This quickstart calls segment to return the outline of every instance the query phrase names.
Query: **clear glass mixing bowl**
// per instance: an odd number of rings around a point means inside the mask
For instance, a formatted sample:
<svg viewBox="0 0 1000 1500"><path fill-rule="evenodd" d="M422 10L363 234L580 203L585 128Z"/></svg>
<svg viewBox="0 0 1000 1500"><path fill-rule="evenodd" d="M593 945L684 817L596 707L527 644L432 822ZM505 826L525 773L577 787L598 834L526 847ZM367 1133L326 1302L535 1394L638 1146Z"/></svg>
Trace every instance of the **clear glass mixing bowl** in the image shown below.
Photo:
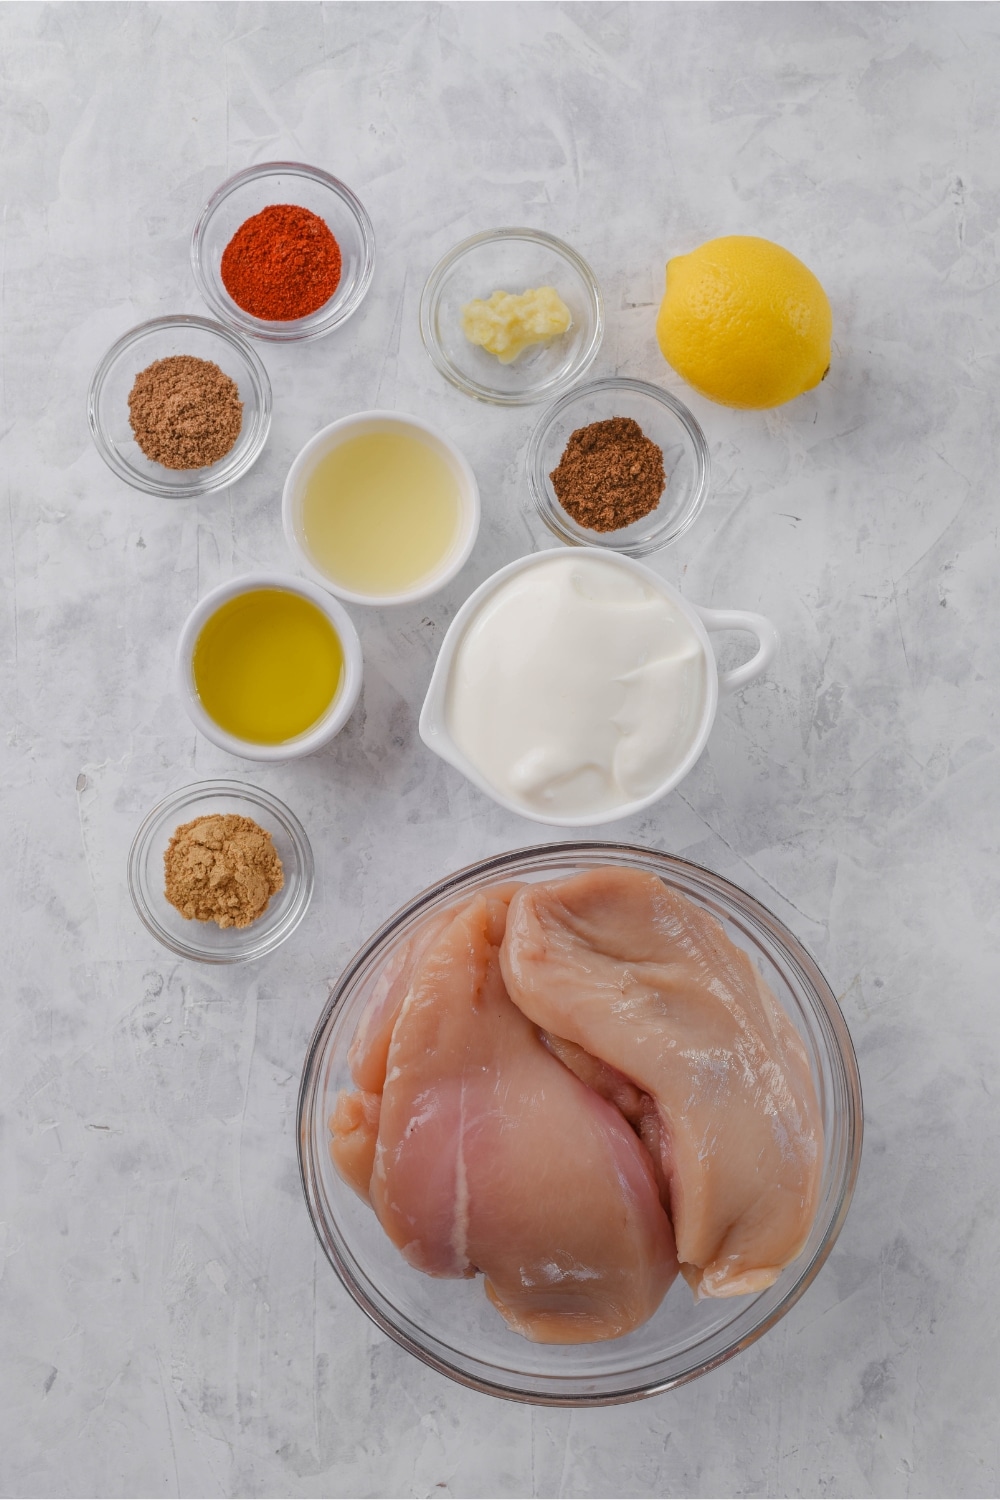
<svg viewBox="0 0 1000 1500"><path fill-rule="evenodd" d="M416 897L386 922L352 959L331 994L308 1050L299 1097L298 1144L301 1174L309 1211L323 1247L346 1289L377 1325L418 1358L466 1386L507 1399L558 1406L601 1406L629 1401L674 1387L710 1370L758 1339L786 1313L814 1279L830 1251L846 1216L859 1166L862 1136L862 1102L856 1061L848 1030L829 985L795 937L757 901L728 881L696 865L653 850L613 843L562 843L514 851L461 870ZM610 1342L569 1346L534 1344L511 1332L486 1299L480 1280L433 1280L409 1266L383 1232L374 1214L339 1177L330 1160L328 1123L339 1089L351 1086L346 1056L358 1021L383 965L428 914L494 882L554 880L610 863L650 872L719 918L731 940L747 951L795 1024L811 1060L826 1134L819 1210L806 1248L770 1289L753 1296L696 1302L680 1277L653 1318L631 1334Z"/></svg>

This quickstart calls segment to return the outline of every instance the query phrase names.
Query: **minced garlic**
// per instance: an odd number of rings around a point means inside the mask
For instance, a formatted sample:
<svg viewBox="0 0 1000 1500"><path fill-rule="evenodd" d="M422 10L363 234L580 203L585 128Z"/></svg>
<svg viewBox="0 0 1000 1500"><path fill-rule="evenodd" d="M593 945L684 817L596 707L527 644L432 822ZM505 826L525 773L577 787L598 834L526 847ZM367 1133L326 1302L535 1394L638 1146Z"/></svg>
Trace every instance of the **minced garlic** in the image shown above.
<svg viewBox="0 0 1000 1500"><path fill-rule="evenodd" d="M527 347L552 340L568 331L572 320L571 313L553 286L543 286L515 294L496 289L488 300L476 299L463 306L463 331L467 339L495 356L504 364L510 363Z"/></svg>

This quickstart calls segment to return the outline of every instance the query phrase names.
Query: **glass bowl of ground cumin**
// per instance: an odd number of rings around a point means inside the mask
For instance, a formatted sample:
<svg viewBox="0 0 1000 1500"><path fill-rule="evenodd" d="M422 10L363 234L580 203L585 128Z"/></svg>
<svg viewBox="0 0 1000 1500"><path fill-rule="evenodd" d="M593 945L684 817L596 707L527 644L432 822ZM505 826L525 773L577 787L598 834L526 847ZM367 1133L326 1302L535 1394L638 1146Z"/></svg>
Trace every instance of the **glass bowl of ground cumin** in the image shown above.
<svg viewBox="0 0 1000 1500"><path fill-rule="evenodd" d="M128 887L137 913L148 931L165 947L180 957L211 964L230 964L260 958L286 940L304 918L311 899L314 880L313 854L307 835L297 817L280 800L264 790L230 779L189 784L165 797L147 816L135 835L128 859ZM205 820L224 820L223 834L234 846L213 852L211 868L199 888L177 856ZM238 889L229 902L221 898L227 885L244 885L247 861L265 886L248 900ZM173 896L199 915L187 916L167 897L168 883ZM261 849L260 830L271 836Z"/></svg>
<svg viewBox="0 0 1000 1500"><path fill-rule="evenodd" d="M268 436L271 414L271 386L261 361L246 340L216 322L189 314L154 319L131 330L112 346L94 374L88 397L88 419L96 447L111 470L134 487L159 496L182 498L220 490L246 474L259 456Z"/></svg>
<svg viewBox="0 0 1000 1500"><path fill-rule="evenodd" d="M561 540L572 545L607 547L633 557L643 557L677 540L694 522L709 492L710 458L706 439L695 417L679 399L657 386L627 377L608 377L571 390L546 410L530 439L526 457L528 487L537 511L548 528ZM656 450L662 455L662 490Z"/></svg>
<svg viewBox="0 0 1000 1500"><path fill-rule="evenodd" d="M376 241L370 217L359 199L345 183L318 168L296 162L271 162L248 168L224 182L207 203L195 227L191 247L192 268L201 295L217 317L246 335L273 342L295 342L321 338L343 323L358 309L372 281Z"/></svg>

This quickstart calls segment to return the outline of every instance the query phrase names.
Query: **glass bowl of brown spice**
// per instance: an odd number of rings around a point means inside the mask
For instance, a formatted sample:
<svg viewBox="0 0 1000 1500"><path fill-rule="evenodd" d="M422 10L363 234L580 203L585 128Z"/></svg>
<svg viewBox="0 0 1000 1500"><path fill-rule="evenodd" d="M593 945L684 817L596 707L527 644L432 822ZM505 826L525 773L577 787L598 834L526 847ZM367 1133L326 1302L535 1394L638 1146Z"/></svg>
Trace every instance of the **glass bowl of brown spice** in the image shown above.
<svg viewBox="0 0 1000 1500"><path fill-rule="evenodd" d="M535 507L548 528L561 540L572 545L603 546L633 557L643 557L675 541L693 524L707 496L711 461L705 436L695 417L679 399L657 386L628 377L608 377L571 390L546 410L530 438L526 459L528 486Z"/></svg>
<svg viewBox="0 0 1000 1500"><path fill-rule="evenodd" d="M186 314L159 318L133 328L112 346L94 373L88 396L88 418L96 448L110 468L133 487L171 499L195 496L223 489L245 474L260 455L270 430L271 390L267 374L256 353L242 337L207 319Z"/></svg>
<svg viewBox="0 0 1000 1500"><path fill-rule="evenodd" d="M167 796L148 814L136 834L128 858L128 887L140 920L158 941L178 956L210 964L228 964L259 958L281 944L302 921L311 899L315 874L310 842L299 820L281 801L267 792L239 781L217 780L191 784Z"/></svg>

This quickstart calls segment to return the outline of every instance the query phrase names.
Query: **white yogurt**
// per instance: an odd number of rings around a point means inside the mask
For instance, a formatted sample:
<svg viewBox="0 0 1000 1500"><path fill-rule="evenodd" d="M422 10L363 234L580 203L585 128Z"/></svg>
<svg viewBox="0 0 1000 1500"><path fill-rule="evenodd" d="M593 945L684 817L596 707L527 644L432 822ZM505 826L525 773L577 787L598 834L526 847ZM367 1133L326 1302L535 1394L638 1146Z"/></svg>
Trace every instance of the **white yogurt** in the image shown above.
<svg viewBox="0 0 1000 1500"><path fill-rule="evenodd" d="M489 595L467 625L453 656L445 705L446 726L456 746L483 777L504 796L537 813L564 816L603 813L644 798L664 784L682 764L701 733L707 696L707 654L689 619L671 599L612 557L560 553L510 578Z"/></svg>

